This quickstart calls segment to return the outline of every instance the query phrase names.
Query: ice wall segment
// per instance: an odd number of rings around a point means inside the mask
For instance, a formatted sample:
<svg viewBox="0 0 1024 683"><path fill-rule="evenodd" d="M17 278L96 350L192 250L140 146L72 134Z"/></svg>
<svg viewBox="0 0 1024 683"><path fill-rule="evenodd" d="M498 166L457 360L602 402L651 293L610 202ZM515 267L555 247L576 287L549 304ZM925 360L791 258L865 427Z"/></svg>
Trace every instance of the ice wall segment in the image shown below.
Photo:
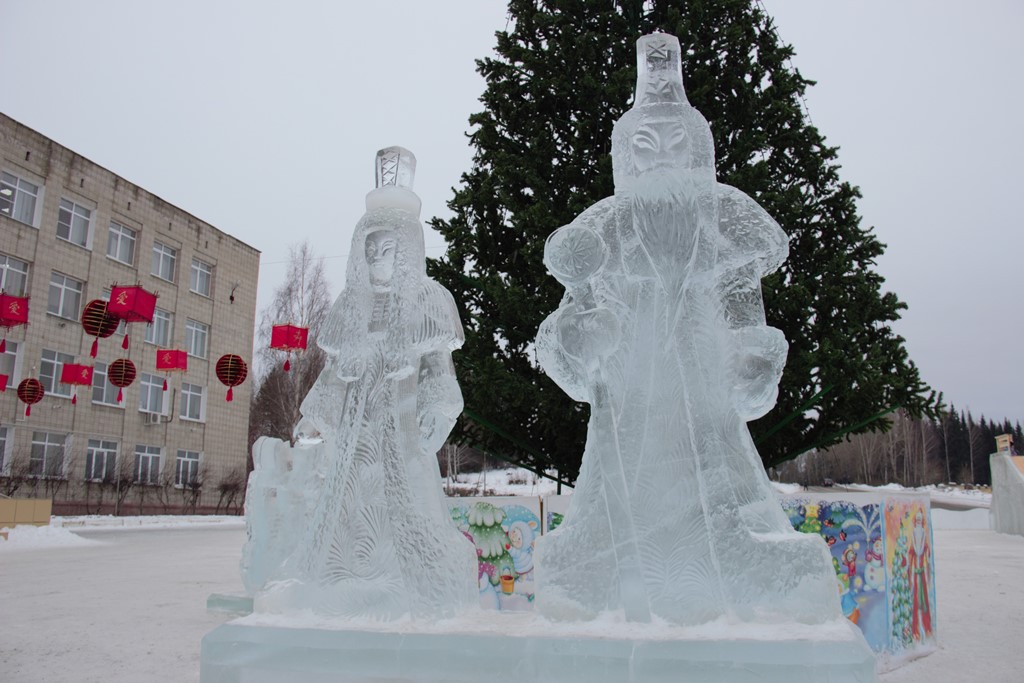
<svg viewBox="0 0 1024 683"><path fill-rule="evenodd" d="M612 145L615 192L551 235L545 249L545 265L567 289L559 308L544 321L537 336L537 352L544 370L573 398L591 403L591 418L580 477L563 525L537 541L537 610L553 619L592 619L602 612L622 610L628 620L644 622L655 616L678 625L699 624L720 618L817 623L841 619L830 557L821 539L795 532L776 501L745 424L773 407L788 347L780 331L766 324L759 281L782 263L788 254L787 238L776 222L745 193L716 181L713 141L707 121L686 101L677 38L656 33L638 40L638 79L634 106L614 125Z"/></svg>
<svg viewBox="0 0 1024 683"><path fill-rule="evenodd" d="M392 620L405 615L426 618L449 616L476 601L474 545L453 526L442 493L436 455L464 405L450 354L464 343L462 329L452 295L426 274L419 199L412 190L416 158L406 149L393 147L378 151L376 165L377 188L366 196L366 211L354 231L343 291L336 301L317 340L328 356L325 368L303 403L296 445L263 438L254 449L256 469L250 477L246 517L249 539L243 551L242 572L257 613L291 613L303 610L330 616Z"/></svg>
<svg viewBox="0 0 1024 683"><path fill-rule="evenodd" d="M1024 535L1024 457L1011 455L1007 452L998 452L990 455L990 463L992 482L991 522L993 530L1000 533Z"/></svg>

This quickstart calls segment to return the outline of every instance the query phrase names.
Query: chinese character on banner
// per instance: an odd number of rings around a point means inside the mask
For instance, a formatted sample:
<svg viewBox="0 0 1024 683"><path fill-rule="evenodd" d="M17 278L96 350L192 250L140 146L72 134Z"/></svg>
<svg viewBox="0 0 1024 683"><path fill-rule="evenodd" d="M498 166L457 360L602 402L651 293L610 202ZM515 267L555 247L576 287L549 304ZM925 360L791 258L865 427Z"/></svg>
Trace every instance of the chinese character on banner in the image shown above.
<svg viewBox="0 0 1024 683"><path fill-rule="evenodd" d="M290 371L290 358L292 351L307 349L308 328L289 324L273 325L272 330L270 348L288 351L288 355L283 366L285 372Z"/></svg>
<svg viewBox="0 0 1024 683"><path fill-rule="evenodd" d="M157 295L144 289L141 285L125 286L119 286L115 284L112 288L107 307L107 313L127 323L134 323L139 322L152 323L154 315ZM128 349L128 336L126 332L121 348Z"/></svg>
<svg viewBox="0 0 1024 683"><path fill-rule="evenodd" d="M0 292L0 327L7 329L18 326L27 324L29 312L29 301L28 297L20 297L10 295ZM0 339L0 354L6 351L6 335Z"/></svg>
<svg viewBox="0 0 1024 683"><path fill-rule="evenodd" d="M156 366L157 370L161 370L168 374L175 371L186 371L188 366L188 356L186 351L173 349L158 349L156 352ZM167 378L165 377L162 390L166 391L168 388Z"/></svg>

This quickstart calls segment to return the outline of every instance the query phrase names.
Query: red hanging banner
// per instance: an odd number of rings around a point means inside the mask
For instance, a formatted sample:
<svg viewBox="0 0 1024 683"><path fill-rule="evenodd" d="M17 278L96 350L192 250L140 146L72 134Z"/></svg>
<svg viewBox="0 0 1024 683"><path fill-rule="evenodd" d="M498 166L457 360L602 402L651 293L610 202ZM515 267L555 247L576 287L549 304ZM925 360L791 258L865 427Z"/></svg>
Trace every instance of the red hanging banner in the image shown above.
<svg viewBox="0 0 1024 683"><path fill-rule="evenodd" d="M165 349L158 349L156 352L156 368L169 373L173 371L187 371L187 366L188 354L185 350ZM168 386L166 377L163 384L163 390L167 392Z"/></svg>
<svg viewBox="0 0 1024 683"><path fill-rule="evenodd" d="M27 324L29 312L29 301L28 297L19 297L10 295L0 292L0 327L8 328ZM6 338L0 339L0 354L6 351Z"/></svg>
<svg viewBox="0 0 1024 683"><path fill-rule="evenodd" d="M0 374L0 393L5 392L9 381L8 375L4 374Z"/></svg>
<svg viewBox="0 0 1024 683"><path fill-rule="evenodd" d="M107 306L107 313L117 318L130 323L141 322L152 323L157 295L146 290L141 285L127 286L119 286L115 285L111 289L110 299Z"/></svg>
<svg viewBox="0 0 1024 683"><path fill-rule="evenodd" d="M282 350L304 350L307 348L308 328L287 324L282 325L273 325L272 330L270 348Z"/></svg>
<svg viewBox="0 0 1024 683"><path fill-rule="evenodd" d="M304 350L307 348L308 332L308 328L287 324L273 325L272 330L270 348L275 349L284 350L288 352L289 356L285 361L282 369L287 373L290 369L290 355L293 350Z"/></svg>

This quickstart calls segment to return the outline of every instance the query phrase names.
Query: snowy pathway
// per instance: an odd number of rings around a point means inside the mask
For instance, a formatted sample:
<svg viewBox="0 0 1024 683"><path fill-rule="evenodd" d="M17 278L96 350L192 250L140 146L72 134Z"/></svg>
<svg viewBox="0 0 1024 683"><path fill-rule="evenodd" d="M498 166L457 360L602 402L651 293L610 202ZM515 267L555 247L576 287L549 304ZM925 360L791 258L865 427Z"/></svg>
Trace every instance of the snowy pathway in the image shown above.
<svg viewBox="0 0 1024 683"><path fill-rule="evenodd" d="M245 530L237 526L232 528L195 526L160 530L144 529L76 532L95 543L41 547L0 547L0 613L4 627L0 642L0 680L9 683L36 681L61 682L147 683L197 681L200 639L225 618L205 612L205 600L210 593L240 590L237 565ZM1024 538L997 534L986 530L939 530L935 533L940 651L883 675L880 683L958 683L980 679L991 683L1016 683L1024 679L1018 645L1024 641L1024 589Z"/></svg>

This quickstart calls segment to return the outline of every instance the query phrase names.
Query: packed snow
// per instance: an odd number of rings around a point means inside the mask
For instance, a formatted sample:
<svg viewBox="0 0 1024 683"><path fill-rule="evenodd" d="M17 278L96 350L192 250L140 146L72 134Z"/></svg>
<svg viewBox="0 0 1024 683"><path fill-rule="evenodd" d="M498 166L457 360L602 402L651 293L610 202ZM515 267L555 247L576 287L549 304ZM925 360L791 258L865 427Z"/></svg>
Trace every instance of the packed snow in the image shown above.
<svg viewBox="0 0 1024 683"><path fill-rule="evenodd" d="M0 651L0 680L13 682L44 680L55 682L103 681L107 683L198 681L200 639L230 616L206 611L206 598L212 593L238 593L242 589L237 566L246 534L240 517L109 518L95 517L55 518L51 527L15 527L0 545L0 602L6 623L18 626L7 630ZM981 674L990 683L1007 683L1019 681L1018 660L1011 645L1024 637L1024 624L1017 617L1024 603L1018 580L1024 561L1024 538L997 534L988 529L984 495L942 493L979 505L966 511L933 509L937 578L939 651L880 675L881 683L934 683L974 680ZM501 496L511 493L501 481L520 479L521 473L502 470L487 472L488 487ZM610 622L599 626L614 631L619 625Z"/></svg>

